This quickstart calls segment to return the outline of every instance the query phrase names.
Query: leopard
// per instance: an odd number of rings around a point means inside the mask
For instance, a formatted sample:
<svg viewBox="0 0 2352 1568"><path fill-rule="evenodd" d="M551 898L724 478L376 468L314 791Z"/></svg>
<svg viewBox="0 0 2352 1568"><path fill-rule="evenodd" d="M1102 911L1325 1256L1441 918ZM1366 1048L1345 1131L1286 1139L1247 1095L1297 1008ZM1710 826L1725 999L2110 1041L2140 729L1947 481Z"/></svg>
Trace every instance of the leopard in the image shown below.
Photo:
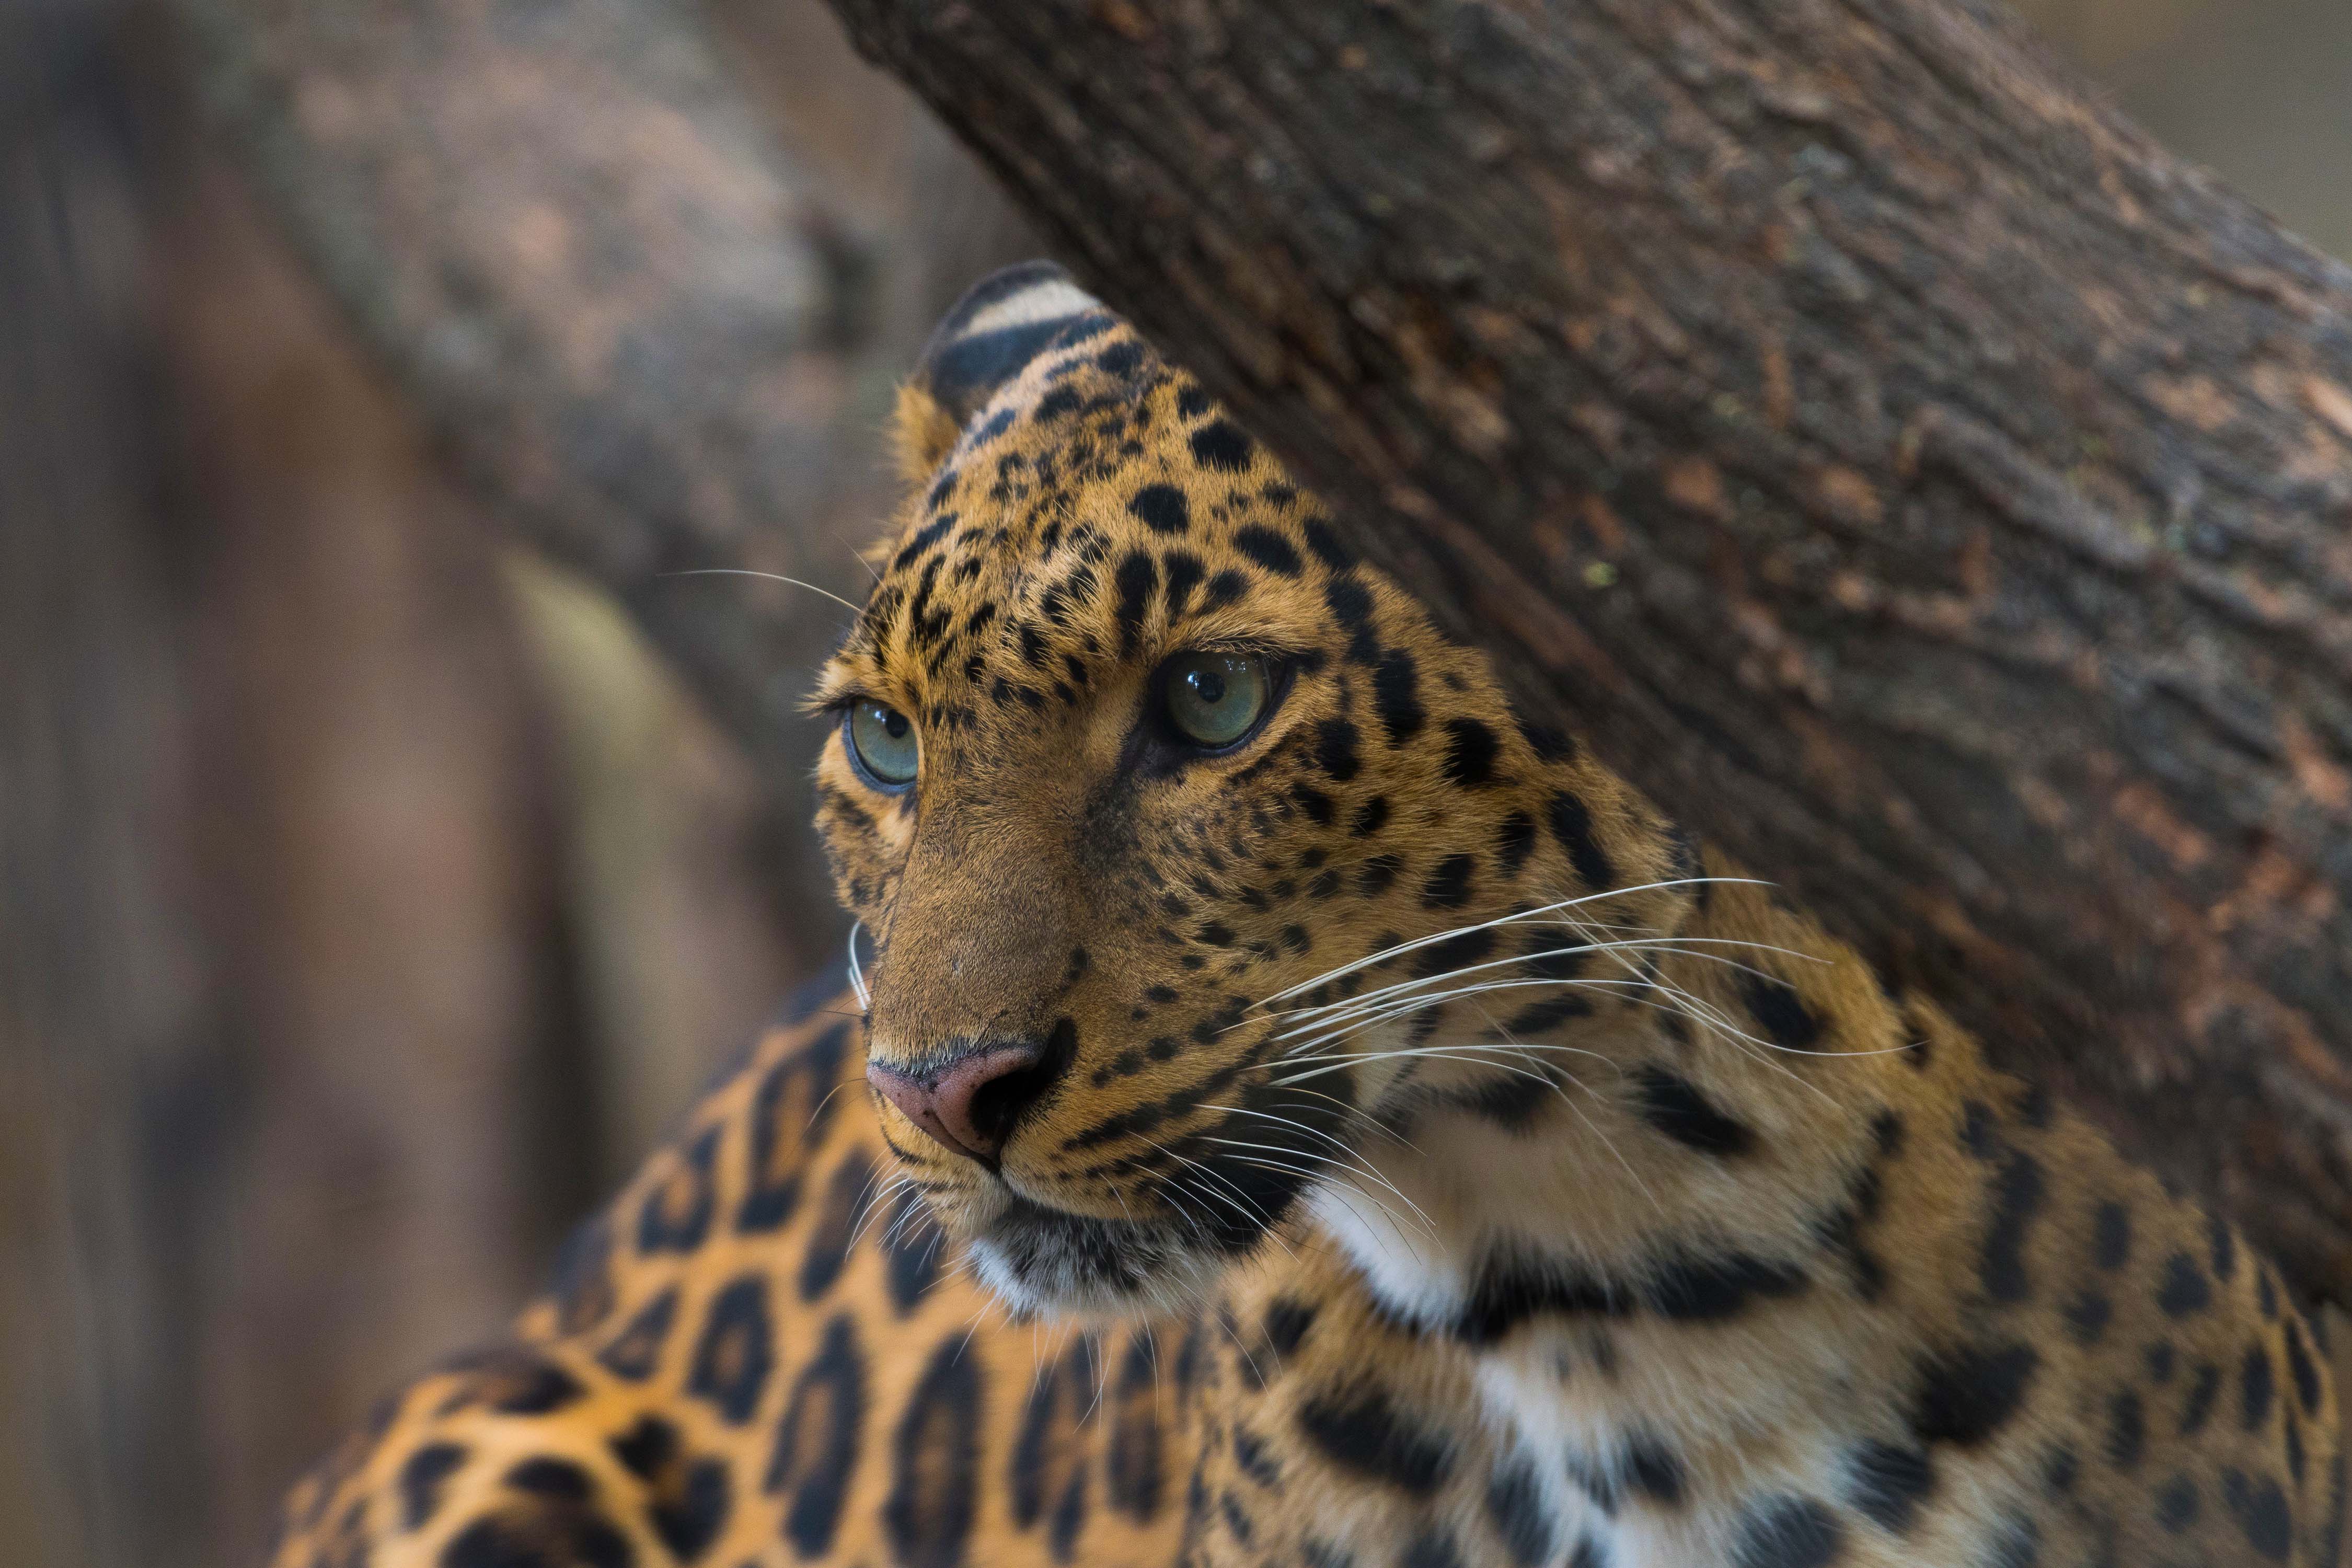
<svg viewBox="0 0 2352 1568"><path fill-rule="evenodd" d="M865 600L818 682L817 821L853 931L846 979L799 1000L562 1254L550 1284L496 1343L433 1369L389 1398L288 1496L270 1561L280 1568L720 1568L818 1563L845 1568L2146 1568L2339 1563L2346 1468L2326 1331L2235 1226L2124 1157L2083 1114L1991 1062L1977 1038L1509 698L1488 655L1449 632L1202 384L1053 263L1034 263L982 281L940 322L900 393L892 427L906 480Z"/></svg>

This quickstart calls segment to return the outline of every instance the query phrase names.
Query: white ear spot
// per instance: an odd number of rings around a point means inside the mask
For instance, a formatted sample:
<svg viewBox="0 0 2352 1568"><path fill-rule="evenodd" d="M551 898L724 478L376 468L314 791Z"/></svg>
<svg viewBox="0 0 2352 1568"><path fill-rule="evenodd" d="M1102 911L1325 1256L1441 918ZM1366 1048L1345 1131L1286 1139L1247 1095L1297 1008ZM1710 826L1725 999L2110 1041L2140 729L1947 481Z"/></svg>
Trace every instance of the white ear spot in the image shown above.
<svg viewBox="0 0 2352 1568"><path fill-rule="evenodd" d="M1066 279L1055 279L1016 292L981 308L958 328L958 338L1049 321L1068 319L1101 310L1100 302Z"/></svg>

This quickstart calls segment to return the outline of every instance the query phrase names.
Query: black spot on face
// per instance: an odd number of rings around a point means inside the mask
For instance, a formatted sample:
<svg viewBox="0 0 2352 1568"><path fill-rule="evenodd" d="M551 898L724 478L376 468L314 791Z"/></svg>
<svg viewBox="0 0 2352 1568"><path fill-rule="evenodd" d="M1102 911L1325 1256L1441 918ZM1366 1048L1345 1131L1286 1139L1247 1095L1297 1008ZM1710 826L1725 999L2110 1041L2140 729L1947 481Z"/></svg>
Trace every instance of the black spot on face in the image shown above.
<svg viewBox="0 0 2352 1568"><path fill-rule="evenodd" d="M1114 577L1118 598L1115 613L1122 653L1132 655L1140 640L1153 595L1158 586L1158 570L1150 553L1139 549L1129 551L1118 563Z"/></svg>
<svg viewBox="0 0 2352 1568"><path fill-rule="evenodd" d="M1326 719L1318 724L1316 752L1318 764L1325 773L1337 782L1344 783L1354 778L1360 770L1360 733L1353 724L1343 719Z"/></svg>
<svg viewBox="0 0 2352 1568"><path fill-rule="evenodd" d="M2094 1224L2095 1241L2094 1249L2095 1261L2100 1268L2111 1271L2121 1268L2128 1260L2131 1237L2131 1221L2129 1210L2123 1204L2110 1200L2101 1204L2096 1212Z"/></svg>
<svg viewBox="0 0 2352 1568"><path fill-rule="evenodd" d="M1587 889L1597 892L1615 886L1616 876L1612 859L1594 838L1590 809L1581 798L1570 791L1555 792L1547 809L1551 830Z"/></svg>
<svg viewBox="0 0 2352 1568"><path fill-rule="evenodd" d="M2184 1474L2177 1473L2157 1489L2155 1499L2157 1521L2168 1533L2179 1534L2195 1522L2201 1510L2201 1500L2196 1483Z"/></svg>
<svg viewBox="0 0 2352 1568"><path fill-rule="evenodd" d="M2203 1310L2211 1303L2211 1287L2196 1260L2185 1252L2176 1252L2167 1258L2158 1300L2160 1309L2168 1316L2180 1318Z"/></svg>
<svg viewBox="0 0 2352 1568"><path fill-rule="evenodd" d="M2225 1470L2222 1477L2222 1501L2254 1552L2266 1562L2285 1562L2292 1545L2293 1532L2291 1512L2283 1490L2275 1479L2267 1477L2252 1479L2235 1468Z"/></svg>
<svg viewBox="0 0 2352 1568"><path fill-rule="evenodd" d="M1147 484L1127 501L1127 510L1153 533L1182 533L1192 525L1192 509L1181 489L1171 484Z"/></svg>
<svg viewBox="0 0 2352 1568"><path fill-rule="evenodd" d="M1499 752L1499 742L1492 728L1475 719L1458 718L1446 721L1447 751L1444 771L1448 781L1458 787L1470 788L1489 786L1496 782L1493 767Z"/></svg>
<svg viewBox="0 0 2352 1568"><path fill-rule="evenodd" d="M1660 1133L1692 1149L1717 1158L1732 1158L1752 1152L1756 1142L1753 1131L1725 1113L1691 1081L1653 1062L1637 1068L1632 1077L1640 1095L1639 1112L1644 1121Z"/></svg>
<svg viewBox="0 0 2352 1568"><path fill-rule="evenodd" d="M1253 444L1247 435L1229 421L1220 418L1201 426L1192 434L1191 446L1195 460L1202 466L1214 471L1229 473L1237 472L1246 467L1251 458Z"/></svg>
<svg viewBox="0 0 2352 1568"><path fill-rule="evenodd" d="M2273 1363L2266 1346L2258 1341L2248 1347L2242 1363L2241 1376L2241 1401L2242 1423L2247 1430L2255 1431L2265 1426L2269 1419L2275 1389L2275 1381Z"/></svg>
<svg viewBox="0 0 2352 1568"><path fill-rule="evenodd" d="M1286 1360L1294 1353L1310 1328L1317 1315L1315 1304L1294 1298L1283 1297L1276 1300L1268 1308L1264 1323L1264 1338L1277 1358Z"/></svg>
<svg viewBox="0 0 2352 1568"><path fill-rule="evenodd" d="M1185 613L1192 591L1206 576L1205 565L1195 556L1186 551L1171 551L1164 558L1166 608L1171 623Z"/></svg>
<svg viewBox="0 0 2352 1568"><path fill-rule="evenodd" d="M1372 665L1381 657L1373 621L1373 606L1370 594L1360 581L1350 576L1337 576L1325 583L1324 599L1342 630L1348 634L1347 658L1360 664Z"/></svg>
<svg viewBox="0 0 2352 1568"><path fill-rule="evenodd" d="M1263 525L1250 524L1236 530L1233 539L1235 548L1257 564L1283 578L1297 578L1303 572L1303 563L1295 548L1281 534Z"/></svg>
<svg viewBox="0 0 2352 1568"><path fill-rule="evenodd" d="M1391 806L1387 797L1376 795L1365 802L1359 811L1350 829L1351 837L1367 837L1375 835L1387 824L1391 812Z"/></svg>
<svg viewBox="0 0 2352 1568"><path fill-rule="evenodd" d="M2032 1223L2044 1202L2047 1188L2039 1162L2023 1151L2012 1151L1995 1182L1992 1193L1992 1211L1983 1243L1980 1274L1986 1291L1995 1301L2012 1304L2026 1300L2032 1292L2024 1258L2025 1241Z"/></svg>
<svg viewBox="0 0 2352 1568"><path fill-rule="evenodd" d="M1297 1416L1302 1433L1327 1458L1347 1471L1425 1499L1433 1495L1450 1471L1450 1452L1442 1439L1409 1416L1379 1391L1370 1391L1353 1395L1318 1394L1301 1405Z"/></svg>
<svg viewBox="0 0 2352 1568"><path fill-rule="evenodd" d="M1922 1502L1932 1494L1935 1485L1934 1465L1928 1453L1919 1447L1873 1440L1863 1444L1850 1455L1849 1466L1853 1479L1849 1495L1854 1506L1887 1531L1899 1536L1909 1531Z"/></svg>
<svg viewBox="0 0 2352 1568"><path fill-rule="evenodd" d="M1783 1497L1768 1500L1750 1509L1739 1524L1731 1559L1737 1568L1826 1568L1837 1559L1843 1547L1843 1528L1825 1504L1812 1498Z"/></svg>
<svg viewBox="0 0 2352 1568"><path fill-rule="evenodd" d="M2020 1409L2040 1364L2039 1352L2027 1343L1963 1345L1923 1363L1912 1419L1913 1429L1926 1443L1944 1442L1965 1447L1980 1444L1997 1434Z"/></svg>
<svg viewBox="0 0 2352 1568"><path fill-rule="evenodd" d="M1466 903L1471 894L1475 859L1467 854L1456 854L1443 860L1423 883L1423 902L1430 908L1456 909Z"/></svg>
<svg viewBox="0 0 2352 1568"><path fill-rule="evenodd" d="M2189 1389L2184 1402L2179 1432L2183 1436L2195 1436L2210 1418L2218 1398L2222 1380L2221 1368L2217 1364L2209 1361L2200 1363L2191 1373Z"/></svg>
<svg viewBox="0 0 2352 1568"><path fill-rule="evenodd" d="M2234 1235L2226 1220L2217 1214L2207 1215L2211 1272L2217 1281L2227 1283L2234 1274L2237 1254Z"/></svg>
<svg viewBox="0 0 2352 1568"><path fill-rule="evenodd" d="M1820 1020L1788 983L1758 974L1741 974L1740 986L1747 1008L1774 1044L1788 1051L1807 1051L1816 1047L1822 1027Z"/></svg>
<svg viewBox="0 0 2352 1568"><path fill-rule="evenodd" d="M2136 1466L2145 1450L2146 1425L2144 1405L2137 1392L2127 1388L2117 1391L2109 1400L2105 1450L2109 1462L2119 1468L2127 1469Z"/></svg>
<svg viewBox="0 0 2352 1568"><path fill-rule="evenodd" d="M2085 1345L2095 1343L2104 1332L2113 1315L2113 1306L2108 1297L2095 1289L2086 1288L2077 1293L2065 1309L2064 1315L2070 1335L2078 1343Z"/></svg>
<svg viewBox="0 0 2352 1568"><path fill-rule="evenodd" d="M1391 745L1402 745L1417 735L1425 725L1425 711L1419 699L1417 667L1412 655L1400 647L1384 652L1374 668L1372 682L1374 707Z"/></svg>
<svg viewBox="0 0 2352 1568"><path fill-rule="evenodd" d="M1466 969L1485 959L1496 944L1496 934L1492 929L1471 929L1430 944L1415 955L1414 971L1417 976L1431 977Z"/></svg>
<svg viewBox="0 0 2352 1568"><path fill-rule="evenodd" d="M2319 1414L2322 1396L2322 1385L2316 1364L2305 1343L2300 1321L2289 1321L2286 1331L2286 1346L2290 1371L2301 1406L2306 1415L2315 1416Z"/></svg>
<svg viewBox="0 0 2352 1568"><path fill-rule="evenodd" d="M1507 879L1517 876L1535 848L1537 832L1533 817L1526 812L1515 812L1506 818L1496 830L1496 862L1498 874Z"/></svg>

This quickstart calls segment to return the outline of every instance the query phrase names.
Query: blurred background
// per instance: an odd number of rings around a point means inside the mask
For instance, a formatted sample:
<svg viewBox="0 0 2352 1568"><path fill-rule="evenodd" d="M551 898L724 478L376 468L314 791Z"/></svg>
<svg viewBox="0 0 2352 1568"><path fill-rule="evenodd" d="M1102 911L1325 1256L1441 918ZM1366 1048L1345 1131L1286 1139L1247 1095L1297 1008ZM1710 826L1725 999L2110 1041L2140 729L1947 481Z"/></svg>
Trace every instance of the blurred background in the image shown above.
<svg viewBox="0 0 2352 1568"><path fill-rule="evenodd" d="M839 966L845 934L814 851L801 773L817 739L793 706L842 612L814 593L707 569L781 572L857 599L862 546L894 497L880 442L891 386L938 313L975 277L1033 251L1019 217L908 96L855 59L819 0L18 0L0 11L0 1559L29 1568L252 1563L276 1493L380 1392L438 1354L489 1332L524 1298L560 1232L618 1181L792 985ZM2352 253L2352 6L2336 0L2029 0L2028 16L2161 140L2210 165L2326 249Z"/></svg>

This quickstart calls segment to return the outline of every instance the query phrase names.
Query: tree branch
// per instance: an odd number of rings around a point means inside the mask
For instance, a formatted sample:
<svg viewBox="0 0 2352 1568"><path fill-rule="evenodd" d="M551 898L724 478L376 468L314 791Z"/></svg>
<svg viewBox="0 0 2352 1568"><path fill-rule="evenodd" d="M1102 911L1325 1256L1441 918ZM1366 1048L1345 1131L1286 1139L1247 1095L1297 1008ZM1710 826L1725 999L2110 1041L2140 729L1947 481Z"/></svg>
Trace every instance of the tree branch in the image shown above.
<svg viewBox="0 0 2352 1568"><path fill-rule="evenodd" d="M447 445L528 540L613 591L756 759L775 800L777 876L815 942L838 928L807 822L806 758L815 742L798 709L807 670L837 636L842 615L820 596L780 582L679 577L711 567L776 574L854 592L852 554L887 496L864 429L880 423L890 387L856 362L871 333L869 247L819 209L688 14L656 0L616 0L552 10L520 0L420 0L390 7L277 6L254 0L178 0L202 53L204 97L236 133L247 164L324 279Z"/></svg>
<svg viewBox="0 0 2352 1568"><path fill-rule="evenodd" d="M2220 1196L2310 1288L2352 1293L2352 279L2203 174L2171 159L2057 68L2000 7L1972 0L1596 0L1591 5L1058 0L1013 7L920 0L830 0L864 51L904 77L981 153L1091 283L1195 369L1349 517L1372 553L1496 654L1526 699L1904 978L1941 996L2007 1060L2057 1078L2143 1156Z"/></svg>

